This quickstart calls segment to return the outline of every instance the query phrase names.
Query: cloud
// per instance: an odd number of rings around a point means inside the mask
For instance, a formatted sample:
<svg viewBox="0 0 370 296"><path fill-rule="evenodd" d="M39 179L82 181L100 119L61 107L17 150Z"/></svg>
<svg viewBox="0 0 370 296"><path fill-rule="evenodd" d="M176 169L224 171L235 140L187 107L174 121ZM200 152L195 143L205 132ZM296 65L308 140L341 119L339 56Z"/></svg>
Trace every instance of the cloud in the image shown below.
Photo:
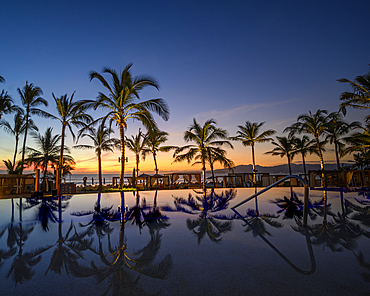
<svg viewBox="0 0 370 296"><path fill-rule="evenodd" d="M221 110L212 110L204 112L197 113L194 117L203 118L228 118L235 117L237 114L250 112L257 109L267 108L271 108L275 106L293 102L298 100L299 99L294 99L292 100L286 100L277 102L267 103L253 104L249 104L237 107L231 109Z"/></svg>

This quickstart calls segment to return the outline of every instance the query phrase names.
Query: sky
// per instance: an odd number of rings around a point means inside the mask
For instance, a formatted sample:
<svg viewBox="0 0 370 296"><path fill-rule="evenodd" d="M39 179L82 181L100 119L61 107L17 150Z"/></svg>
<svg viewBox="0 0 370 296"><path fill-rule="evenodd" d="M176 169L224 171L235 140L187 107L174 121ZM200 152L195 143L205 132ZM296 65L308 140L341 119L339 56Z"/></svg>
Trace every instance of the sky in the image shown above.
<svg viewBox="0 0 370 296"><path fill-rule="evenodd" d="M49 105L44 110L56 115L56 108L52 96L70 95L75 91L74 99L95 99L99 91L106 92L98 80L89 81L88 72L93 71L101 72L105 65L120 72L131 62L133 75L150 75L159 82L160 90L146 88L140 93L141 100L161 97L170 105L170 119L166 122L155 116L159 128L169 133L168 145L184 146L183 134L195 118L201 125L210 117L216 120L218 126L228 131L230 136L235 136L239 126L248 122L265 122L262 129L273 129L282 136L284 128L294 123L299 115L324 108L330 112L338 110L340 93L350 90L348 85L337 83L337 79L344 78L353 79L368 72L370 59L369 1L191 1L37 1L16 1L4 0L2 4L0 51L0 74L6 80L0 87L9 93L16 104L21 105L17 88L23 88L26 81L40 87ZM93 151L72 149L72 155L76 160L76 173L96 171L97 161ZM256 145L256 161L258 165L271 166L285 163L287 159L263 154L274 147L271 143ZM172 164L172 153L159 153L159 172L200 169L185 162ZM228 157L238 165L251 163L251 149L234 141L234 150L228 149ZM0 159L12 159L15 140L0 129ZM119 172L118 151L103 154L103 171L108 172ZM41 134L50 126L56 135L62 131L58 122L33 116ZM362 121L367 112L350 110L345 119ZM142 171L154 171L152 156L139 164ZM141 126L139 122L130 122L126 134L135 135ZM325 162L334 162L333 148L329 146L324 156ZM128 152L127 170L133 170L135 159L133 153ZM65 143L70 147L75 145L69 132ZM103 110L91 112L95 119L105 114ZM32 138L27 139L27 146L36 148ZM316 155L308 158L311 163L319 162ZM4 119L12 122L13 115L5 115ZM86 139L78 144L90 144ZM299 157L292 162L301 162ZM5 168L1 161L0 170Z"/></svg>

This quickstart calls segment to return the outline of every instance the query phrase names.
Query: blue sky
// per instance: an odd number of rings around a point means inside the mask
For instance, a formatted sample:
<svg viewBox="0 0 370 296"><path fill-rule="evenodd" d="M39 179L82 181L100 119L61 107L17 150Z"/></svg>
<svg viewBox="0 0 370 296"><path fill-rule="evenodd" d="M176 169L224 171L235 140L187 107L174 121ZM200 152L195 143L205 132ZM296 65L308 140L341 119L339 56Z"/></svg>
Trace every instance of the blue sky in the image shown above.
<svg viewBox="0 0 370 296"><path fill-rule="evenodd" d="M348 86L339 84L336 80L343 77L350 79L368 72L370 59L369 1L141 1L3 1L1 19L0 74L7 80L0 87L10 93L16 103L20 104L17 88L22 88L27 80L43 89L44 96L50 103L47 111L56 114L51 92L58 96L76 91L75 99L95 98L98 91L104 91L98 81L89 82L88 73L92 70L100 72L105 65L120 71L129 63L133 61L132 74L150 74L160 83L160 90L146 89L141 93L142 98L163 97L171 107L170 121L164 122L158 118L159 127L170 133L169 145L183 145L182 135L194 117L201 123L210 118L215 118L219 126L228 130L231 135L235 135L238 125L244 125L245 121L258 122L266 121L264 128L274 128L280 135L285 127L293 123L300 114L319 109L338 110L340 92L348 90ZM257 162L262 165L284 164L286 160L262 154L272 148L271 144L260 144L257 153ZM235 142L235 149L228 154L238 165L251 163L250 150ZM94 153L73 150L73 156L80 161L76 167L80 170L95 165ZM0 136L7 141L0 142L0 159L12 158L14 140L0 130ZM171 165L171 155L162 155L159 164L164 170L183 169L185 164ZM34 118L43 133L48 126L53 126L56 133L61 129L56 121ZM350 110L346 118L350 121L363 119L365 112ZM109 166L117 164L118 153L105 155L106 162ZM135 134L140 125L134 122L127 130L128 135ZM151 171L153 166L150 157L143 165ZM333 161L335 157L329 152L326 156L327 161ZM73 146L70 135L66 141L69 146ZM12 116L4 116L8 120L12 120ZM31 138L27 146L33 146ZM101 111L94 116L103 115Z"/></svg>

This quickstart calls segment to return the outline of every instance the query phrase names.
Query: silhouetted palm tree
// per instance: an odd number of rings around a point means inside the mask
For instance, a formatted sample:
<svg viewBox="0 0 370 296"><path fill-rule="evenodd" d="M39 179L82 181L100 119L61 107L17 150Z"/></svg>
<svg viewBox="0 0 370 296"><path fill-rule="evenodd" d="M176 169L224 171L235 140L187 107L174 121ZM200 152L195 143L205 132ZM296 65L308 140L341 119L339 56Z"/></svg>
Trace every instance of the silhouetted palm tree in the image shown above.
<svg viewBox="0 0 370 296"><path fill-rule="evenodd" d="M295 137L293 144L294 146L294 152L292 153L293 157L297 154L301 154L302 158L302 162L304 170L305 179L308 180L307 172L306 167L305 158L309 152L309 154L316 153L317 155L317 149L315 140L311 140L305 135L301 138Z"/></svg>
<svg viewBox="0 0 370 296"><path fill-rule="evenodd" d="M207 148L207 162L209 163L211 171L212 176L213 186L215 186L214 165L217 162L221 164L224 168L229 168L227 169L232 170L235 165L235 163L231 160L226 157L226 152L225 150L220 148L221 147L216 147L218 148L212 149Z"/></svg>
<svg viewBox="0 0 370 296"><path fill-rule="evenodd" d="M324 170L324 161L322 152L325 142L322 142L320 139L324 134L326 130L328 122L333 119L339 115L335 112L328 114L327 110L322 110L318 109L316 113L312 114L310 110L308 114L302 114L297 118L297 122L286 128L283 132L290 132L290 135L305 133L307 134L311 134L314 138L316 142L317 150L320 161L321 170Z"/></svg>
<svg viewBox="0 0 370 296"><path fill-rule="evenodd" d="M153 156L154 163L155 167L154 169L156 174L158 174L157 155L158 152L168 152L177 148L176 146L160 146L168 140L168 133L164 131L160 131L154 130L148 132L145 137L145 145L143 149L142 150L142 154L144 161L148 154L152 154Z"/></svg>
<svg viewBox="0 0 370 296"><path fill-rule="evenodd" d="M347 137L344 138L344 140L349 146L345 148L344 154L355 152L359 152L362 153L365 158L369 155L368 154L370 146L370 124L367 124L366 127L363 127L363 132L356 132Z"/></svg>
<svg viewBox="0 0 370 296"><path fill-rule="evenodd" d="M107 67L103 69L103 73L111 74L112 80L111 86L102 75L94 71L90 72L90 80L95 78L99 80L108 91L108 96L100 92L96 101L85 100L85 104L90 107L108 109L108 113L104 117L100 118L104 122L108 119L110 127L114 122L119 127L120 133L121 160L120 181L119 187L123 188L124 183L125 157L125 131L129 119L140 121L148 130L156 129L156 124L151 112L156 113L165 120L167 121L169 117L169 109L167 103L162 98L152 99L141 102L135 101L140 99L139 93L145 86L152 86L158 89L158 84L154 79L148 76L141 76L133 77L130 72L131 63L119 74L114 70Z"/></svg>
<svg viewBox="0 0 370 296"><path fill-rule="evenodd" d="M360 122L353 122L349 124L343 121L339 114L338 117L333 119L328 122L325 132L326 135L325 140L329 142L330 144L334 144L337 167L337 170L340 170L340 156L343 156L345 154L344 151L345 144L341 141L344 135L348 134L352 130L356 128L360 128L361 126Z"/></svg>
<svg viewBox="0 0 370 296"><path fill-rule="evenodd" d="M216 149L221 146L227 146L233 148L231 144L228 140L228 135L226 130L216 127L216 121L212 119L206 121L203 126L200 126L194 117L193 123L184 134L184 140L187 142L194 142L194 145L187 145L176 149L173 156L174 158L174 162L181 162L187 160L189 164L194 158L196 162L193 165L200 162L202 167L203 189L205 189L206 180L205 175L206 169L207 155L207 151ZM182 152L187 151L184 153Z"/></svg>
<svg viewBox="0 0 370 296"><path fill-rule="evenodd" d="M17 113L14 116L14 126L12 127L8 121L2 120L0 121L0 125L6 132L15 137L15 147L13 161L13 168L15 171L16 159L16 154L17 156L19 137L25 132L26 124L25 119L24 112L22 109L18 109ZM29 130L32 131L38 131L37 125L36 127L33 122L31 118L29 121Z"/></svg>
<svg viewBox="0 0 370 296"><path fill-rule="evenodd" d="M53 128L50 127L46 129L44 136L38 133L31 133L34 139L38 149L27 147L26 149L28 156L25 162L28 166L34 165L36 167L41 166L44 173L44 179L47 175L47 170L49 165L57 165L61 149L61 145L58 144L62 136L58 135L52 135ZM75 164L73 157L69 155L65 155L64 159L66 163L71 164ZM69 148L65 146L65 150L69 153Z"/></svg>
<svg viewBox="0 0 370 296"><path fill-rule="evenodd" d="M7 160L3 160L3 162L5 165L7 170L7 174L21 174L22 172L22 166L21 162L18 162L15 166L9 159Z"/></svg>
<svg viewBox="0 0 370 296"><path fill-rule="evenodd" d="M294 136L289 137L276 137L278 142L272 141L272 144L276 146L275 148L270 151L264 153L266 154L270 154L274 156L278 156L282 157L286 156L288 161L289 175L292 175L291 166L291 161L293 160L295 149L294 145L295 140Z"/></svg>
<svg viewBox="0 0 370 296"><path fill-rule="evenodd" d="M119 140L115 138L110 138L110 135L113 131L107 128L102 124L97 129L90 127L86 130L88 131L81 134L81 138L86 137L90 138L93 142L93 145L85 145L87 144L73 146L73 148L84 149L94 149L96 154L98 158L98 163L99 185L99 194L102 190L102 155L101 155L103 151L109 151L113 152L114 148L119 142Z"/></svg>
<svg viewBox="0 0 370 296"><path fill-rule="evenodd" d="M78 128L87 126L84 124L92 122L92 118L89 114L85 113L86 107L81 104L81 101L77 101L73 102L74 92L68 99L67 94L63 95L59 98L55 97L54 93L52 93L56 106L58 114L58 117L48 113L45 115L49 118L58 120L62 124L61 139L61 145L59 161L57 168L57 175L56 184L57 194L60 195L60 184L62 176L62 171L64 164L64 147L66 132L66 128L68 128L74 140L75 140L75 135L72 129L72 124Z"/></svg>
<svg viewBox="0 0 370 296"><path fill-rule="evenodd" d="M264 122L258 123L252 123L246 120L245 126L238 126L239 130L237 132L237 136L231 138L232 140L241 141L244 146L251 146L252 152L253 177L253 183L256 187L256 179L255 158L255 152L254 148L256 143L262 143L274 140L270 137L277 132L271 129L264 131L260 133L260 129Z"/></svg>
<svg viewBox="0 0 370 296"><path fill-rule="evenodd" d="M20 87L17 89L21 99L21 102L25 109L25 120L26 120L22 153L22 164L24 163L26 147L27 136L30 123L30 115L36 115L46 117L49 113L35 107L42 106L48 106L48 102L44 99L40 97L43 93L40 87L35 86L26 82L26 84L21 91ZM23 173L23 167L22 170Z"/></svg>
<svg viewBox="0 0 370 296"><path fill-rule="evenodd" d="M0 94L0 120L2 116L2 115L11 113L17 109L17 107L13 105L13 101L11 97L8 93L3 90L2 91Z"/></svg>
<svg viewBox="0 0 370 296"><path fill-rule="evenodd" d="M368 74L362 75L357 76L353 81L343 78L336 81L343 83L348 83L353 91L351 92L343 92L340 97L340 100L343 101L340 105L340 109L345 116L347 107L358 109L370 109L370 70ZM366 121L370 121L370 116L366 116Z"/></svg>
<svg viewBox="0 0 370 296"><path fill-rule="evenodd" d="M146 138L144 134L142 133L140 127L139 130L138 134L134 136L132 134L131 138L125 137L125 144L127 148L135 154L136 162L136 176L137 178L139 174L139 170L140 156L146 144Z"/></svg>

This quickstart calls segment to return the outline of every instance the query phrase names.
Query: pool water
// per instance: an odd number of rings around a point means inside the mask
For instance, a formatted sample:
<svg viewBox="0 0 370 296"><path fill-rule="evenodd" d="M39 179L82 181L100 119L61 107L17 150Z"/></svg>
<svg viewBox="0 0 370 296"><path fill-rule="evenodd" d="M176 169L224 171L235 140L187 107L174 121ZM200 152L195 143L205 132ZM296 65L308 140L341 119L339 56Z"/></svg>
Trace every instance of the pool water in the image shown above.
<svg viewBox="0 0 370 296"><path fill-rule="evenodd" d="M0 295L261 295L370 295L370 197L365 193L351 193L310 191L308 227L302 226L303 188L274 188L241 206L236 209L243 219L236 216L230 208L254 194L253 188L207 190L206 194L198 190L143 191L139 195L132 193L111 193L68 196L61 199L0 199Z"/></svg>

